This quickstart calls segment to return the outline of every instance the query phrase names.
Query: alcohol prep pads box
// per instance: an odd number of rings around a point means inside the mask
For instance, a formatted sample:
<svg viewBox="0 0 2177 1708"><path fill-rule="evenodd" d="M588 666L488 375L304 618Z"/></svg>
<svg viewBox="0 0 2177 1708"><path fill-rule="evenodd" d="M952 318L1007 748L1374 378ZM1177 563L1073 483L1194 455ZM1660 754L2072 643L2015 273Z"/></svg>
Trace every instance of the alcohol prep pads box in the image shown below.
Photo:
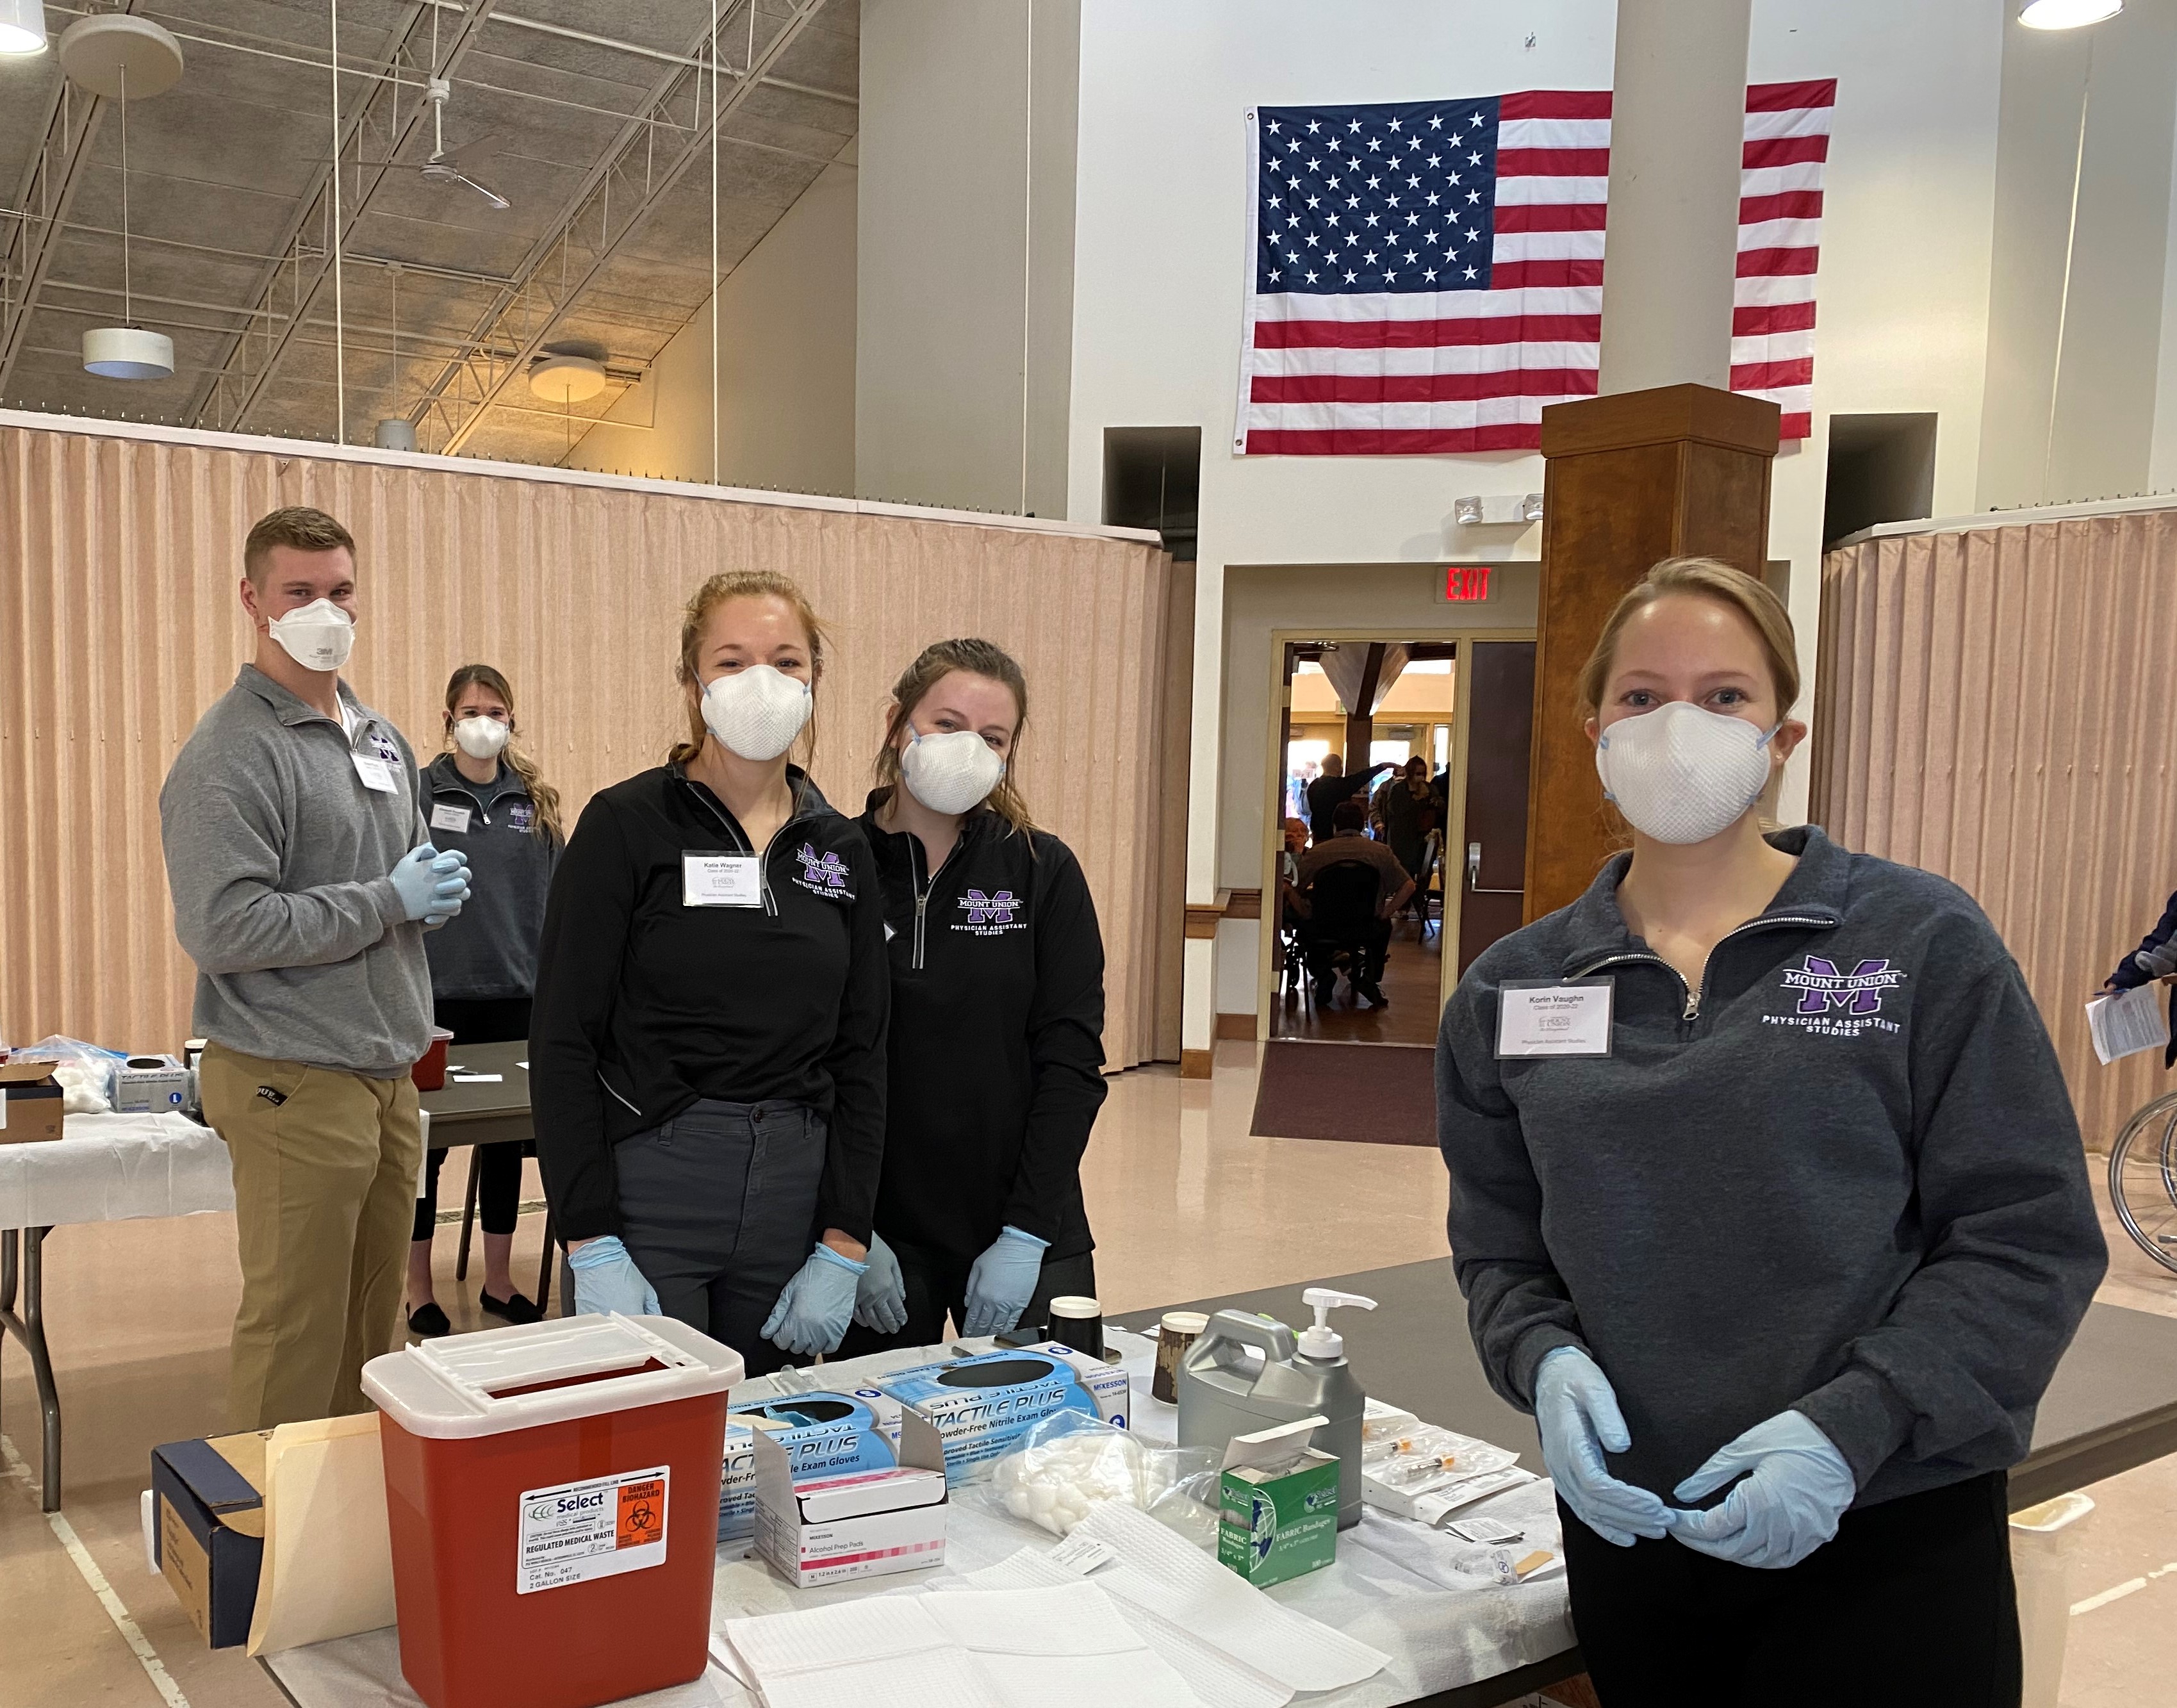
<svg viewBox="0 0 2177 1708"><path fill-rule="evenodd" d="M1032 1425L1058 1412L1074 1411L1123 1428L1130 1416L1130 1383L1123 1369L1064 1345L1050 1343L919 1367L875 1379L879 1394L934 1425L943 1444L944 1467L948 1482L957 1485L968 1478L974 1468L1009 1453Z"/></svg>
<svg viewBox="0 0 2177 1708"><path fill-rule="evenodd" d="M757 1492L756 1538L758 1552L792 1585L806 1589L854 1579L936 1567L943 1563L947 1489L942 1448L935 1430L916 1413L903 1412L898 1465L883 1469L799 1480L790 1473L787 1451L770 1430L752 1432Z"/></svg>
<svg viewBox="0 0 2177 1708"><path fill-rule="evenodd" d="M750 1538L756 1528L757 1479L755 1435L761 1431L783 1450L791 1479L795 1482L889 1470L897 1466L897 1407L889 1429L881 1427L870 1401L881 1396L817 1391L734 1406L728 1416L717 1536L721 1543Z"/></svg>

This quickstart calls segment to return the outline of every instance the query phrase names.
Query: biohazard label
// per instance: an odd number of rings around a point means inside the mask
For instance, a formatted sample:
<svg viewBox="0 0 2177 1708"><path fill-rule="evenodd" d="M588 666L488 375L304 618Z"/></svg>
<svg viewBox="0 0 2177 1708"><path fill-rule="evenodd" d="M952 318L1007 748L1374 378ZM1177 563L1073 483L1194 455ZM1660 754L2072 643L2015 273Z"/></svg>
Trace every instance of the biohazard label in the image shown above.
<svg viewBox="0 0 2177 1708"><path fill-rule="evenodd" d="M661 1565L667 1559L667 1516L669 1467L662 1466L524 1492L520 1496L516 1594L523 1594Z"/></svg>

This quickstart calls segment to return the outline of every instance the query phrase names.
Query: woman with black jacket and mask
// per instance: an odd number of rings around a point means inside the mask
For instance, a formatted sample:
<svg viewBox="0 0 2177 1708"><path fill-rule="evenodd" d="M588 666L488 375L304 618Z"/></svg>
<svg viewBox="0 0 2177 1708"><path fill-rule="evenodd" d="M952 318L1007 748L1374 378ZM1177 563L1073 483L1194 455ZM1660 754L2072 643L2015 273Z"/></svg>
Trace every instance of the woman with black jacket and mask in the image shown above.
<svg viewBox="0 0 2177 1708"><path fill-rule="evenodd" d="M866 842L787 756L810 723L827 637L795 583L773 573L714 575L689 603L682 626L679 673L690 726L666 764L598 793L585 810L554 876L544 923L531 1035L536 1136L547 1193L568 1251L577 1310L668 1313L733 1346L756 1375L837 1347L849 1325L870 1239L884 1131L887 980L882 903Z"/></svg>
<svg viewBox="0 0 2177 1708"><path fill-rule="evenodd" d="M1076 858L1059 839L1034 827L1012 779L1011 763L1027 712L1027 686L1018 663L991 641L962 638L928 647L898 679L862 827L875 854L884 896L892 992L885 1156L867 1273L861 1279L848 1354L940 1340L948 1311L961 1334L982 1336L1039 1322L1050 1296L1094 1293L1093 1252L1078 1170L1105 1087L1102 1078L1103 952L1093 901Z"/></svg>

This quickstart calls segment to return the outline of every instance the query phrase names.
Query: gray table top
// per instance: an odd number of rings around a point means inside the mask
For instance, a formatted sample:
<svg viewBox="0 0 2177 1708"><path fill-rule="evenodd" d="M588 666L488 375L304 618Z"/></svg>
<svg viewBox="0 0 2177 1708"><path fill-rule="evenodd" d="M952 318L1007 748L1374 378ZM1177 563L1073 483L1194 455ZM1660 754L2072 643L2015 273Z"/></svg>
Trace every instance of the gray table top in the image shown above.
<svg viewBox="0 0 2177 1708"><path fill-rule="evenodd" d="M1266 1313L1299 1328L1312 1319L1300 1297L1304 1285L1323 1285L1378 1299L1376 1312L1343 1309L1334 1313L1354 1372L1367 1393L1432 1422L1517 1449L1526 1468L1545 1475L1532 1418L1502 1401L1488 1386L1473 1348L1448 1258L1166 1307L1208 1312L1230 1307ZM2031 1454L2010 1476L2014 1511L2177 1451L2177 1318L2096 1303L2061 1362L2038 1411ZM1112 1322L1154 1332L1157 1312L1120 1313Z"/></svg>
<svg viewBox="0 0 2177 1708"><path fill-rule="evenodd" d="M527 1043L518 1041L488 1044L456 1044L449 1047L449 1062L475 1072L502 1074L497 1083L456 1083L450 1077L442 1089L421 1094L422 1106L430 1113L434 1143L439 1143L441 1128L467 1122L520 1121L526 1126L531 1110Z"/></svg>

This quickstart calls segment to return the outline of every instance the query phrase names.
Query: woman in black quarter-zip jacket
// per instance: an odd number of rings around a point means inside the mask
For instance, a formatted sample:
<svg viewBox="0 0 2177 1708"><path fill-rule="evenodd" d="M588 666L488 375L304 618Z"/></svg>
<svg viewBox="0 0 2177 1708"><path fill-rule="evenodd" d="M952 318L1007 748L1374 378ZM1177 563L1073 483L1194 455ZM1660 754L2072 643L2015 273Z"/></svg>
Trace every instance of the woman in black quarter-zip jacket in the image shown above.
<svg viewBox="0 0 2177 1708"><path fill-rule="evenodd" d="M959 1333L977 1336L1041 1323L1050 1296L1094 1293L1093 1247L1079 1181L1079 1165L1102 1100L1103 952L1093 902L1074 854L1054 836L1034 827L1011 779L1011 761L1027 712L1027 686L1017 662L989 641L952 640L928 647L897 683L874 791L861 820L882 881L892 996L885 1158L871 1248L846 1353L938 1341L949 1311Z"/></svg>
<svg viewBox="0 0 2177 1708"><path fill-rule="evenodd" d="M554 881L543 930L532 1034L535 1132L548 1198L568 1252L577 1310L663 1311L735 1347L754 1374L837 1348L849 1323L870 1231L884 1132L887 977L882 903L866 842L786 756L808 724L825 658L825 632L793 581L767 572L713 576L690 601L683 625L681 668L691 731L665 765L601 792L584 810Z"/></svg>

